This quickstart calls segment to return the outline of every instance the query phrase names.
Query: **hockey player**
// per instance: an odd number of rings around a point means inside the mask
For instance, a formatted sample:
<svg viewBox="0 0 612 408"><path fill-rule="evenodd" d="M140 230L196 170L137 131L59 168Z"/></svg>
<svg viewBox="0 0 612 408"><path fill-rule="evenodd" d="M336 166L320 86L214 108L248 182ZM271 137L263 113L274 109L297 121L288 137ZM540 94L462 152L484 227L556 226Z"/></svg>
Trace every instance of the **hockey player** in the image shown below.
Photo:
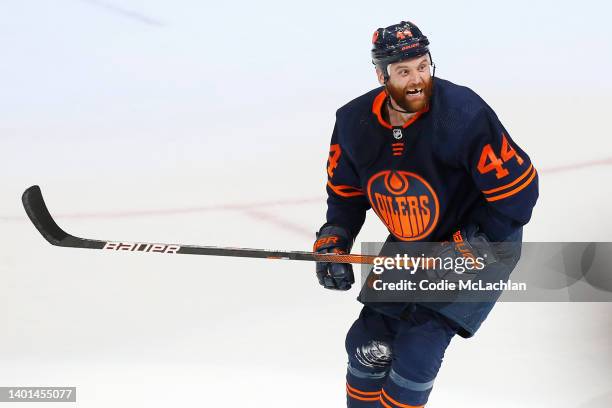
<svg viewBox="0 0 612 408"><path fill-rule="evenodd" d="M371 207L390 232L387 242L447 242L452 247L459 240L465 245L499 242L515 243L515 251L497 255L508 276L519 258L522 228L529 220L538 196L538 177L529 157L512 139L491 108L472 90L434 76L435 72L426 36L413 23L404 21L375 31L373 38L372 59L381 86L351 101L337 111L327 166L327 221L318 232L314 250L320 253L350 253L351 247L365 220L366 211ZM347 399L348 407L421 407L426 404L447 347L455 334L466 338L474 335L494 305L494 301L480 302L392 302L367 303L359 296L365 307L347 334L346 349L348 354ZM320 284L329 289L348 290L354 282L352 267L346 264L317 263L316 272Z"/></svg>

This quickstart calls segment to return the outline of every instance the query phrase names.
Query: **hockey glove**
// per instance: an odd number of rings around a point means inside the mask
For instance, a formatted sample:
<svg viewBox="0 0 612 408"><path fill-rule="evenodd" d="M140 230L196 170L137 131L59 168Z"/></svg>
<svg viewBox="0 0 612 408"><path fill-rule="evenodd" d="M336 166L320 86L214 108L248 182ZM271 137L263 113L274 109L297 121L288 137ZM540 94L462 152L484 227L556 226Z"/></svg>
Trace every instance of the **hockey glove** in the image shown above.
<svg viewBox="0 0 612 408"><path fill-rule="evenodd" d="M347 264L323 262L316 262L316 274L320 284L327 289L342 290L348 290L354 282L354 277L351 263ZM317 239L314 244L313 248L313 252L320 253L333 253L344 254L349 253L352 245L352 239L347 231L342 227L331 225L324 225L316 235Z"/></svg>
<svg viewBox="0 0 612 408"><path fill-rule="evenodd" d="M431 269L427 268L427 277L431 280L437 281L443 279L450 282L469 281L473 279L486 267L498 261L495 252L486 235L478 230L477 226L471 224L456 231L453 235L450 242L441 243L439 247L432 256L442 261L437 263L435 268ZM439 267L442 265L451 265L451 268Z"/></svg>

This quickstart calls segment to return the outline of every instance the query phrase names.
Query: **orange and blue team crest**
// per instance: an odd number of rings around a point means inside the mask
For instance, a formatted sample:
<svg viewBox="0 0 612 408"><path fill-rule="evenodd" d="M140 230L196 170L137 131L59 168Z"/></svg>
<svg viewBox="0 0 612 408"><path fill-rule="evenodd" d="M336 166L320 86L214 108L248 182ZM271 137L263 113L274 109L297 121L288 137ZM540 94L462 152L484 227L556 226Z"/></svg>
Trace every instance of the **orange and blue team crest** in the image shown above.
<svg viewBox="0 0 612 408"><path fill-rule="evenodd" d="M433 230L437 223L439 215L439 203L436 193L429 183L416 173L404 171L383 170L377 173L370 178L367 185L367 194L372 208L394 236L401 240L408 241L421 240L427 237Z"/></svg>

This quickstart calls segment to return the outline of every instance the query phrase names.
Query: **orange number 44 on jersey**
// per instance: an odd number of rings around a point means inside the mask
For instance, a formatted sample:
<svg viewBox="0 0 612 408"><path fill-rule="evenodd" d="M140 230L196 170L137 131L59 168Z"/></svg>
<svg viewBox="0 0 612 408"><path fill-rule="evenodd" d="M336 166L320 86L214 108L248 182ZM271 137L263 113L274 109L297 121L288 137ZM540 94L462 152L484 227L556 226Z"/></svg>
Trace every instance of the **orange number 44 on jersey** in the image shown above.
<svg viewBox="0 0 612 408"><path fill-rule="evenodd" d="M502 166L514 157L517 161L519 165L523 165L523 159L518 155L513 147L509 143L505 134L502 133L502 145L500 154L501 158L496 155L490 143L483 147L477 168L482 175L495 170L496 179L501 179L509 174L509 171Z"/></svg>

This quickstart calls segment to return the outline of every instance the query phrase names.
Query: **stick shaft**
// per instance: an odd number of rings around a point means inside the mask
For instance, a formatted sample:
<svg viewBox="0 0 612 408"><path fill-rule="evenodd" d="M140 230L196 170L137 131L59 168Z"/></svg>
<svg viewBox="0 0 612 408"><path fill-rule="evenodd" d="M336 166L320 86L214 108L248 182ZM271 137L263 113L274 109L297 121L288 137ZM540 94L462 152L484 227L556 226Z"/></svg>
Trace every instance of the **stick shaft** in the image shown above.
<svg viewBox="0 0 612 408"><path fill-rule="evenodd" d="M64 231L54 220L45 203L39 186L30 186L23 194L22 200L26 213L34 225L45 239L53 245L64 247L94 249L112 251L149 252L168 254L183 254L256 258L294 260L339 263L373 264L375 256L355 254L318 254L313 252L270 250L261 249L190 245L141 242L109 241L81 238L72 235Z"/></svg>

